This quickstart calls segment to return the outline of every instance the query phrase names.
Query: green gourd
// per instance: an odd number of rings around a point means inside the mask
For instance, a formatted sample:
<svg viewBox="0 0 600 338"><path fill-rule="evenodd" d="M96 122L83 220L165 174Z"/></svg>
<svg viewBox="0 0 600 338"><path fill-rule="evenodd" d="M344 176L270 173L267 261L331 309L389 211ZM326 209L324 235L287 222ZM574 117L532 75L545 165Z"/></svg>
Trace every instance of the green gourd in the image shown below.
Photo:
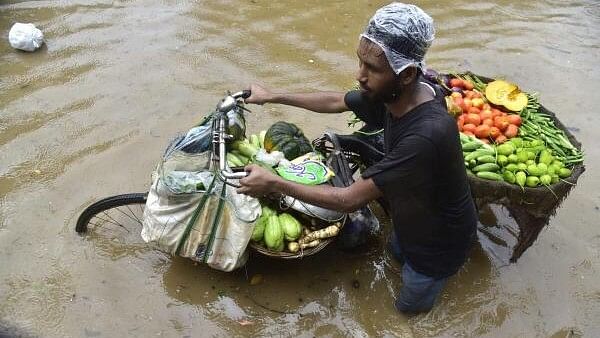
<svg viewBox="0 0 600 338"><path fill-rule="evenodd" d="M279 251L283 250L284 233L279 221L279 217L276 215L270 215L267 220L264 232L264 240L266 245L269 250Z"/></svg>
<svg viewBox="0 0 600 338"><path fill-rule="evenodd" d="M299 221L295 219L292 215L286 213L282 213L284 214L279 215L279 222L282 228L284 235L285 240L289 241L293 241L297 240L300 236L302 232L302 227Z"/></svg>

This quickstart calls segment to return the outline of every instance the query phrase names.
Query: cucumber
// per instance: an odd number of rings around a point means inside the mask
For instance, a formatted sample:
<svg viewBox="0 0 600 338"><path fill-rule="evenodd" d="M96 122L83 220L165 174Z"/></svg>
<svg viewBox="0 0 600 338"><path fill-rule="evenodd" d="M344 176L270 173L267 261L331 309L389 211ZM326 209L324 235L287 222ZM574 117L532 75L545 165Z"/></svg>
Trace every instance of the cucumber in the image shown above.
<svg viewBox="0 0 600 338"><path fill-rule="evenodd" d="M468 143L472 141L471 138L470 138L466 135L462 133L459 133L460 141L462 143Z"/></svg>
<svg viewBox="0 0 600 338"><path fill-rule="evenodd" d="M258 147L255 147L253 144L237 141L233 143L233 148L239 150L240 153L249 158L252 158L258 151Z"/></svg>
<svg viewBox="0 0 600 338"><path fill-rule="evenodd" d="M480 171L476 173L477 177L479 177L485 179L497 181L503 181L503 177L500 175L494 172L486 171Z"/></svg>
<svg viewBox="0 0 600 338"><path fill-rule="evenodd" d="M253 134L251 134L249 140L250 140L250 144L254 145L257 148L261 148L259 139L257 135Z"/></svg>
<svg viewBox="0 0 600 338"><path fill-rule="evenodd" d="M482 143L478 141L472 141L462 145L463 152L464 151L473 151L481 147L482 145Z"/></svg>
<svg viewBox="0 0 600 338"><path fill-rule="evenodd" d="M243 164L247 164L249 162L249 158L239 152L239 150L232 150L231 153L237 157Z"/></svg>
<svg viewBox="0 0 600 338"><path fill-rule="evenodd" d="M244 166L244 163L236 156L232 153L227 153L226 157L228 162L229 163L233 164L234 167L237 167Z"/></svg>
<svg viewBox="0 0 600 338"><path fill-rule="evenodd" d="M495 155L495 152L493 150L487 149L479 149L472 152L464 158L466 161L470 161L471 160L476 159L479 157L487 155L491 155L489 156Z"/></svg>
<svg viewBox="0 0 600 338"><path fill-rule="evenodd" d="M490 155L485 155L477 158L477 162L480 163L496 163L496 159L494 156Z"/></svg>
<svg viewBox="0 0 600 338"><path fill-rule="evenodd" d="M494 172L499 170L499 166L497 164L493 163L483 163L485 164L481 164L473 168L472 171L477 173L478 172L483 171Z"/></svg>

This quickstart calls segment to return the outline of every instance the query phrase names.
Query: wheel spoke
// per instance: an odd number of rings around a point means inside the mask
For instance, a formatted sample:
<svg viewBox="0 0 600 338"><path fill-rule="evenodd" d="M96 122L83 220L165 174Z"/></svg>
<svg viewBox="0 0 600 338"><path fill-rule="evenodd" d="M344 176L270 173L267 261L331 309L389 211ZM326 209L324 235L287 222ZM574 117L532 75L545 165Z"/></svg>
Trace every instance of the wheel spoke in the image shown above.
<svg viewBox="0 0 600 338"><path fill-rule="evenodd" d="M137 217L136 218L134 214L131 210L128 205L125 205L131 213L131 215L127 213L120 209L120 207L114 208L114 209L118 211L122 214L126 216L132 220L140 224L142 224L141 223ZM133 214L133 218L132 216Z"/></svg>
<svg viewBox="0 0 600 338"><path fill-rule="evenodd" d="M113 224L115 224L121 227L127 231L128 232L130 232L129 229L128 229L116 220L109 215L106 211L103 211L103 214L114 222Z"/></svg>
<svg viewBox="0 0 600 338"><path fill-rule="evenodd" d="M96 218L100 220L105 223L109 223L118 226L123 226L113 221L105 219L97 215L95 215L94 218ZM94 224L96 225L100 228L104 226L104 224ZM89 222L87 223L91 224L93 223Z"/></svg>
<svg viewBox="0 0 600 338"><path fill-rule="evenodd" d="M139 219L135 213L130 207L128 204L127 207L131 214L135 219L138 223L138 224L143 225L141 220Z"/></svg>

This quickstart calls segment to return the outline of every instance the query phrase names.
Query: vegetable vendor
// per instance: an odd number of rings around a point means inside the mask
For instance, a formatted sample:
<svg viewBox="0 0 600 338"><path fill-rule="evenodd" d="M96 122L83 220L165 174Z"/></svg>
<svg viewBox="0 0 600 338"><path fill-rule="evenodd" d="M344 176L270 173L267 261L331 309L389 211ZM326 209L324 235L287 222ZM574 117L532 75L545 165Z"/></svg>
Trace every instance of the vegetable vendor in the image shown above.
<svg viewBox="0 0 600 338"><path fill-rule="evenodd" d="M274 92L258 85L251 85L251 95L245 102L254 104L275 103L291 105L322 113L338 113L350 110L369 125L384 129L385 157L379 162L368 168L355 183L345 189L328 186L307 186L284 180L253 164L245 168L250 175L241 180L238 192L254 196L261 196L272 193L282 193L318 206L346 212L351 212L382 196L389 204L393 226L390 248L395 258L402 263L402 287L394 304L399 311L408 313L425 312L431 309L448 278L456 273L464 263L475 237L477 217L466 174L456 122L448 113L440 90L424 79L424 56L434 38L433 19L416 6L399 3L392 3L377 10L360 38L357 50L359 65L356 77L361 89L345 93L325 92L292 94Z"/></svg>

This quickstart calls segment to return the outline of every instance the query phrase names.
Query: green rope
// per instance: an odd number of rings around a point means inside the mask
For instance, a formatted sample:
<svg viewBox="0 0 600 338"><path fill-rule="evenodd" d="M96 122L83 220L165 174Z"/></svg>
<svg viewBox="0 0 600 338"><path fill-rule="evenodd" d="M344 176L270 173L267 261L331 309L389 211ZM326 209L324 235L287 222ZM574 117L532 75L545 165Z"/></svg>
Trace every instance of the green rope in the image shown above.
<svg viewBox="0 0 600 338"><path fill-rule="evenodd" d="M202 211L215 184L216 178L213 178L208 188L204 194L199 204L187 225L185 230L178 244L176 251L176 255L179 255L184 244L187 240L193 226L197 220L200 213Z"/></svg>
<svg viewBox="0 0 600 338"><path fill-rule="evenodd" d="M204 263L206 263L208 259L212 254L212 247L214 240L216 236L216 231L221 219L223 208L225 202L226 188L225 183L223 183L221 194L221 198L219 199L219 203L211 229L210 237L206 247L207 251L204 256Z"/></svg>

